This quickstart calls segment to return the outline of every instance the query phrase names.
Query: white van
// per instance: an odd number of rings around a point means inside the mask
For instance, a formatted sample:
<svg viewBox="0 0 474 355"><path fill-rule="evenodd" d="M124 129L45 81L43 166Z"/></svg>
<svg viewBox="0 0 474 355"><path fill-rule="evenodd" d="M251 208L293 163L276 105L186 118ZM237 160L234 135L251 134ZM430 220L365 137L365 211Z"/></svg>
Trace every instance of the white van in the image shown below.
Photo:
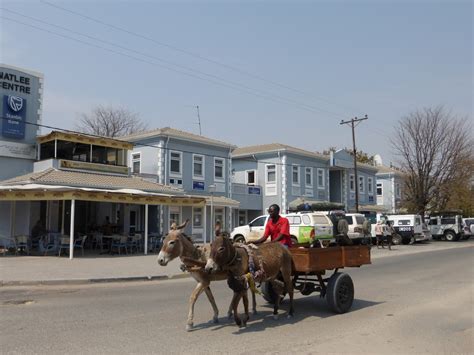
<svg viewBox="0 0 474 355"><path fill-rule="evenodd" d="M430 236L423 231L423 221L421 216L416 214L408 214L404 215L387 215L387 220L393 222L393 226L395 230L402 238L402 243L405 244L412 242L429 240Z"/></svg>

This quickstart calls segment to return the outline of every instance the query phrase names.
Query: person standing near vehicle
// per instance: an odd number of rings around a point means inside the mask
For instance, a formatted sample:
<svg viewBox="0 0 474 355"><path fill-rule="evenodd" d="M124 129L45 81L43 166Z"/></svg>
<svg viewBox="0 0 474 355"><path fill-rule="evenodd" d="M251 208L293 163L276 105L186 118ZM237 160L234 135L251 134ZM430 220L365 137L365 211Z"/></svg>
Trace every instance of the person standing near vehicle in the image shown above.
<svg viewBox="0 0 474 355"><path fill-rule="evenodd" d="M384 248L383 244L384 232L385 227L383 222L382 220L378 220L375 227L376 240L376 244L377 248L380 248L381 245L383 249Z"/></svg>
<svg viewBox="0 0 474 355"><path fill-rule="evenodd" d="M277 204L273 204L269 207L268 212L270 216L266 224L264 235L259 239L252 244L260 244L266 241L270 235L272 242L277 242L281 243L284 247L292 247L292 242L289 230L289 222L287 218L280 216L280 208Z"/></svg>

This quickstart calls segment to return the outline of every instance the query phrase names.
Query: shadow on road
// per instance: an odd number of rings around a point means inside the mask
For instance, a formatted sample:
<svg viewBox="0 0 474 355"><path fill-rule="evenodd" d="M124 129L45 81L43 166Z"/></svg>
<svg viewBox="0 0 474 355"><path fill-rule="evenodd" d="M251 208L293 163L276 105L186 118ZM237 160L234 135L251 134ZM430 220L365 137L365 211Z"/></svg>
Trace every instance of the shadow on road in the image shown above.
<svg viewBox="0 0 474 355"><path fill-rule="evenodd" d="M260 309L256 315L250 314L250 318L245 328L238 328L233 319L229 319L226 317L220 317L218 324L210 322L195 325L194 330L204 329L219 330L228 327L235 327L235 334L244 334L248 332L256 332L289 324L295 324L307 318L312 317L326 318L338 316L344 317L344 314L336 314L330 310L326 300L318 295L313 296L295 297L294 303L295 315L291 318L287 318L287 311L289 306L289 302L287 298L284 299L280 307L278 320L273 320L273 305L265 303L260 306ZM350 312L354 312L383 303L384 302L376 302L358 299L354 299ZM243 316L243 309L241 305L239 309L241 319Z"/></svg>

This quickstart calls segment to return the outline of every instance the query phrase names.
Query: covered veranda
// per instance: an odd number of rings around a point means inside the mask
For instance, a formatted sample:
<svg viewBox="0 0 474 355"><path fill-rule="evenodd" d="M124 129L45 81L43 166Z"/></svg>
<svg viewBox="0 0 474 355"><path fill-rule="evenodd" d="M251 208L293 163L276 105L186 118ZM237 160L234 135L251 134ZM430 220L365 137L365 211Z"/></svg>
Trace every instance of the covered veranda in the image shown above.
<svg viewBox="0 0 474 355"><path fill-rule="evenodd" d="M28 183L24 184L0 185L0 200L3 210L1 220L4 226L9 219L9 229L5 234L11 239L19 235L28 238L32 228L31 211L25 211L39 202L44 203L47 207L44 212L46 221L55 220L56 225L60 225L59 235L63 238L69 235L68 250L69 258L73 260L76 238L78 229L87 233L87 227L91 224L83 214L78 213L78 206L82 205L95 207L95 211L105 204L114 207L112 210L134 210L137 206L144 222L139 233L143 233L143 251L146 256L149 250L150 224L150 209L160 206L180 206L201 207L205 206L205 198L197 196L185 195L178 191L168 191L171 193L145 191L138 189L125 188L121 189L109 189ZM122 230L117 233L129 235L131 231L135 234L138 223L131 224L129 220L127 226L121 225ZM53 204L59 206L59 212L54 216ZM28 216L28 221L21 223L22 216ZM7 208L10 213L5 213ZM21 246L21 240L17 246Z"/></svg>

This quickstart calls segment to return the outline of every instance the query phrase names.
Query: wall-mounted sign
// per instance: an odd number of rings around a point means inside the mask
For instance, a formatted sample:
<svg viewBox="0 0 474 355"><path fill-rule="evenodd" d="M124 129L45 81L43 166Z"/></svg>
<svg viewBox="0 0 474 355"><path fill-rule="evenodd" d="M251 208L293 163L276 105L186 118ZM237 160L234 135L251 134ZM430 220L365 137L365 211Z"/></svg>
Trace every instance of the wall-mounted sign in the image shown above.
<svg viewBox="0 0 474 355"><path fill-rule="evenodd" d="M16 91L20 93L31 94L31 82L29 77L27 77L3 71L0 71L0 87L6 90Z"/></svg>
<svg viewBox="0 0 474 355"><path fill-rule="evenodd" d="M260 187L250 186L248 188L248 194L252 194L259 195L261 194L261 189Z"/></svg>
<svg viewBox="0 0 474 355"><path fill-rule="evenodd" d="M23 139L25 135L26 104L26 99L17 96L9 95L4 95L3 111L2 124L2 135L5 137L19 139Z"/></svg>
<svg viewBox="0 0 474 355"><path fill-rule="evenodd" d="M205 186L204 182L202 181L193 181L193 190L199 190L203 191Z"/></svg>
<svg viewBox="0 0 474 355"><path fill-rule="evenodd" d="M30 159L34 160L36 156L35 146L27 144L4 141L0 141L0 156L9 157L15 158Z"/></svg>

